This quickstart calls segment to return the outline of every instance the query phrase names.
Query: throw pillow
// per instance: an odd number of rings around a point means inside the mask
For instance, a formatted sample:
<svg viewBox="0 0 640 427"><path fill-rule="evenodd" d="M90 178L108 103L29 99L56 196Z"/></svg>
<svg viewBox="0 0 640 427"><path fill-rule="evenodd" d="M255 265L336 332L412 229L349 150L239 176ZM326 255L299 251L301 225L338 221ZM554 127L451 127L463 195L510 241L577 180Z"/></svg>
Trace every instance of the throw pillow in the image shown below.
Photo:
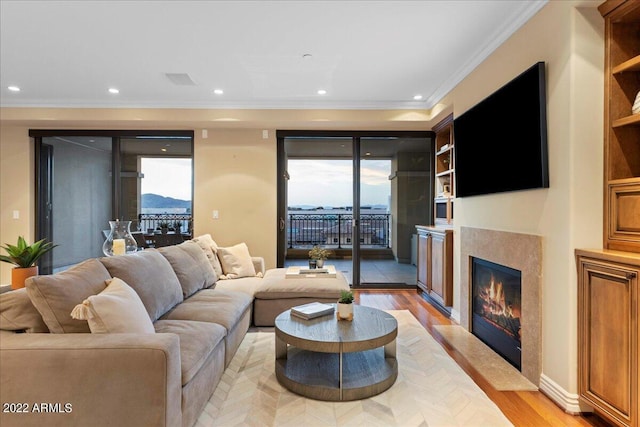
<svg viewBox="0 0 640 427"><path fill-rule="evenodd" d="M255 268L247 246L244 242L230 247L219 247L217 252L222 268L224 275L220 276L221 279L233 279L243 277L251 277L256 276Z"/></svg>
<svg viewBox="0 0 640 427"><path fill-rule="evenodd" d="M49 331L42 317L32 303L27 293L26 288L23 288L0 294L0 330L19 331L23 331L31 333L45 333Z"/></svg>
<svg viewBox="0 0 640 427"><path fill-rule="evenodd" d="M107 286L101 293L89 297L75 307L71 313L72 318L80 320L87 320L92 333L155 333L155 329L147 312L140 298L134 290L118 277L107 281Z"/></svg>
<svg viewBox="0 0 640 427"><path fill-rule="evenodd" d="M192 239L192 240L198 244L202 249L207 257L213 268L215 272L217 277L223 276L223 270L217 255L218 246L212 238L210 234L205 234Z"/></svg>
<svg viewBox="0 0 640 427"><path fill-rule="evenodd" d="M105 281L112 277L100 261L96 259L89 259L65 271L50 275L33 276L26 281L27 294L35 307L41 315L51 333L90 333L87 322L72 319L69 314L75 306L91 295L95 295L105 289Z"/></svg>

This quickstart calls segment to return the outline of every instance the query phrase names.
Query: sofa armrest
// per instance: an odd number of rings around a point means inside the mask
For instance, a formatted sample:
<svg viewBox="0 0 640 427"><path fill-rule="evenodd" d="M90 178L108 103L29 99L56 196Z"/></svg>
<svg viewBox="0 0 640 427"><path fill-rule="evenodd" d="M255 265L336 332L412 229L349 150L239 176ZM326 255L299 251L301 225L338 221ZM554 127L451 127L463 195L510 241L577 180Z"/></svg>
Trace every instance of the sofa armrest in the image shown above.
<svg viewBox="0 0 640 427"><path fill-rule="evenodd" d="M264 276L265 270L265 265L264 258L262 257L255 257L253 256L251 257L256 273L262 273Z"/></svg>
<svg viewBox="0 0 640 427"><path fill-rule="evenodd" d="M140 426L147 425L172 427L181 425L181 401L182 395L179 338L174 334L23 334L3 335L0 344L0 404L0 426L59 426L80 425L103 426Z"/></svg>

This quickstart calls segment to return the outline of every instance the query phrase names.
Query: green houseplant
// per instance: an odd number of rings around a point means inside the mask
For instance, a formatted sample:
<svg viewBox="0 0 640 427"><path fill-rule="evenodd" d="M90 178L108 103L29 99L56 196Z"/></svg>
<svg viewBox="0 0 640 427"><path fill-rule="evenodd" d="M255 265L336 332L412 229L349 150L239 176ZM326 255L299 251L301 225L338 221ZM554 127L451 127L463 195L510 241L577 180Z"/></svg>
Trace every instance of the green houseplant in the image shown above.
<svg viewBox="0 0 640 427"><path fill-rule="evenodd" d="M341 295L337 303L338 317L339 320L353 320L353 306L354 296L352 291L342 290Z"/></svg>
<svg viewBox="0 0 640 427"><path fill-rule="evenodd" d="M169 222L167 221L160 221L158 224L158 228L160 228L162 234L166 234L167 233L170 226Z"/></svg>
<svg viewBox="0 0 640 427"><path fill-rule="evenodd" d="M38 274L38 267L36 264L41 257L57 246L51 242L46 242L46 238L29 245L22 236L18 237L17 245L7 244L1 247L6 251L7 255L0 255L0 261L6 262L14 265L12 272L12 280L11 284L13 289L24 287L25 280L30 277Z"/></svg>

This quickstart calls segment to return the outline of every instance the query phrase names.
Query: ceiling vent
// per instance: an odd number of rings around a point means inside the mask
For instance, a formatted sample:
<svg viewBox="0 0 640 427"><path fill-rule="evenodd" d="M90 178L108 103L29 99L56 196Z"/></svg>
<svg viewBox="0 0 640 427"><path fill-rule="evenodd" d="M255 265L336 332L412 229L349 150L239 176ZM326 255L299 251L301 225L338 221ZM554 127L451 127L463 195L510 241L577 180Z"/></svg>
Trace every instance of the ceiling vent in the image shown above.
<svg viewBox="0 0 640 427"><path fill-rule="evenodd" d="M195 86L196 84L187 73L165 73L166 77L174 84L180 86Z"/></svg>

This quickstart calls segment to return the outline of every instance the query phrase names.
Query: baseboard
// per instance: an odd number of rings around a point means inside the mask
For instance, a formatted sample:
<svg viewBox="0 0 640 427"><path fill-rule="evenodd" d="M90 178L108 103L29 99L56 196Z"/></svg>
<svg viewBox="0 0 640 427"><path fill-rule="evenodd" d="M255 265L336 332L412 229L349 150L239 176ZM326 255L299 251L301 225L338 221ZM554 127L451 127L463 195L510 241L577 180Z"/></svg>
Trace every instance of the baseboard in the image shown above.
<svg viewBox="0 0 640 427"><path fill-rule="evenodd" d="M454 321L459 325L460 325L460 312L457 310L453 308L451 308L450 319Z"/></svg>
<svg viewBox="0 0 640 427"><path fill-rule="evenodd" d="M555 382L545 375L541 374L540 379L539 390L553 401L568 414L575 415L586 412L592 412L593 408L581 402L578 395L568 392Z"/></svg>

